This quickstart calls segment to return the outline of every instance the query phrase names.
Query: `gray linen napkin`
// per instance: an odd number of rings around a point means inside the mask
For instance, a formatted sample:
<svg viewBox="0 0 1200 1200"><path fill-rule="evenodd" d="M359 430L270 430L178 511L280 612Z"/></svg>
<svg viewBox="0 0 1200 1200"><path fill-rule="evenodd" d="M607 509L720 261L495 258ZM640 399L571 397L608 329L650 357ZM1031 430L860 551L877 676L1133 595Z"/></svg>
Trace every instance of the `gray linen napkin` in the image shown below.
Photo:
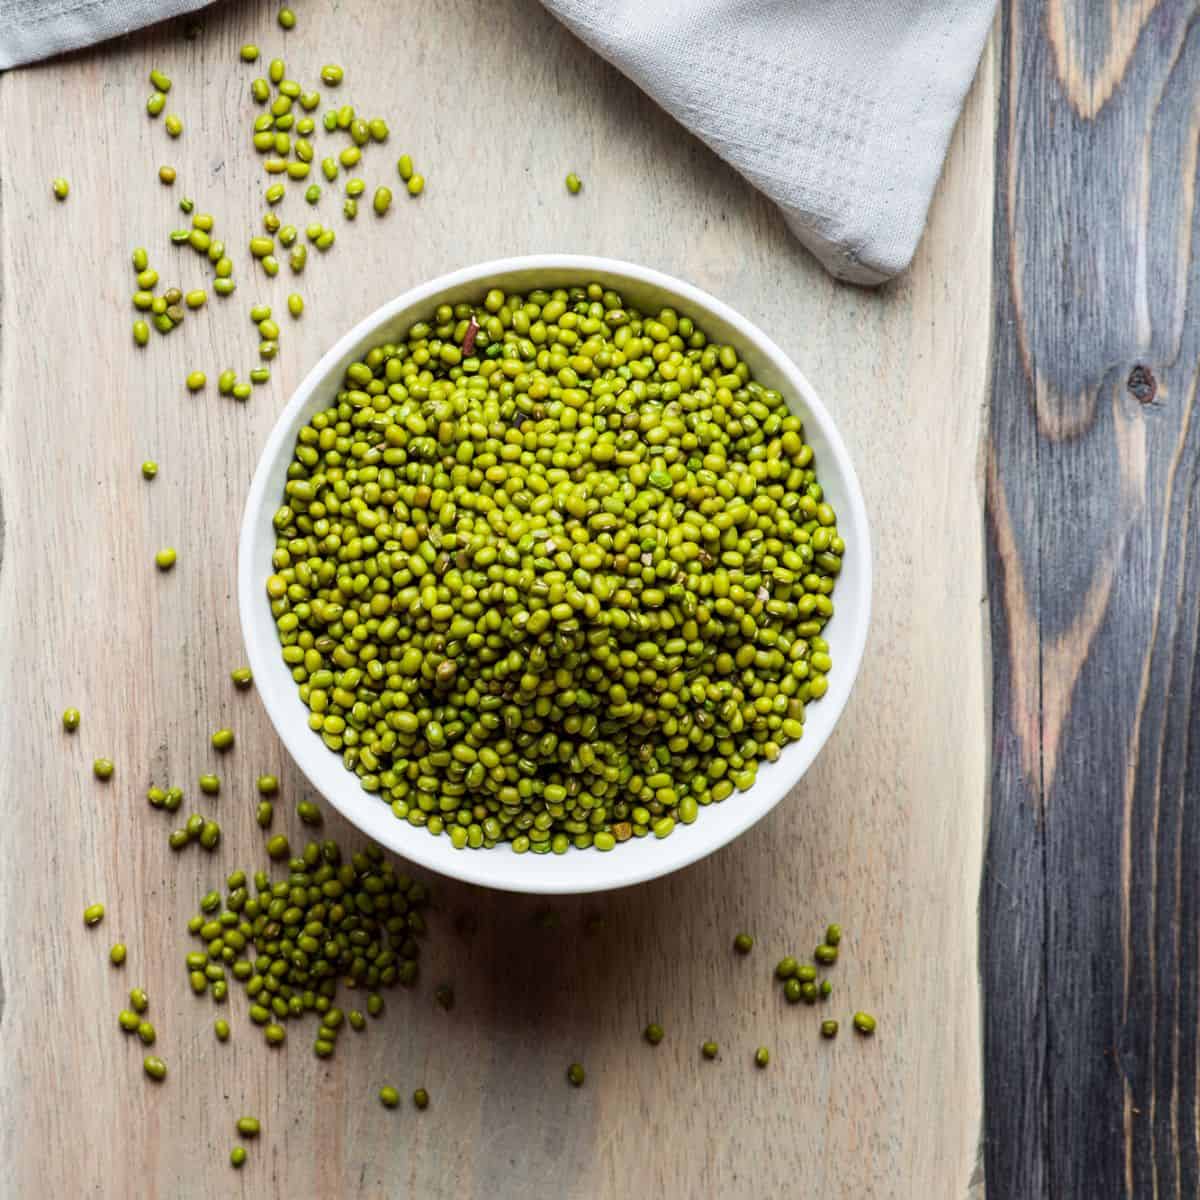
<svg viewBox="0 0 1200 1200"><path fill-rule="evenodd" d="M780 207L794 232L834 276L861 284L880 284L908 267L919 240L952 131L979 59L995 10L995 0L542 0L546 7Z"/></svg>
<svg viewBox="0 0 1200 1200"><path fill-rule="evenodd" d="M880 284L905 269L916 249L951 134L990 27L996 0L541 0L549 10L778 205L797 236L836 277L862 284ZM203 6L208 0L0 0L0 70L93 43Z"/></svg>
<svg viewBox="0 0 1200 1200"><path fill-rule="evenodd" d="M0 0L0 71L107 40L139 28L204 7L213 0Z"/></svg>

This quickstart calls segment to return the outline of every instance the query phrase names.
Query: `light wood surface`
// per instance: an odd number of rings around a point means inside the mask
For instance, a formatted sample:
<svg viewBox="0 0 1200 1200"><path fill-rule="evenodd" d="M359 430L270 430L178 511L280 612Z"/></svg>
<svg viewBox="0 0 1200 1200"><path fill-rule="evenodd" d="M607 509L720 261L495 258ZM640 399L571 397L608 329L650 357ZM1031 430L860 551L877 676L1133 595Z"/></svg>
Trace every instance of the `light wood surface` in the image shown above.
<svg viewBox="0 0 1200 1200"><path fill-rule="evenodd" d="M179 22L0 79L0 223L3 270L0 437L3 561L0 571L0 976L4 985L0 1066L0 1192L14 1196L397 1195L503 1197L751 1196L960 1197L977 1192L982 1090L976 908L985 819L986 727L979 446L988 349L995 67L990 49L953 143L925 242L905 279L875 294L835 285L795 243L772 207L534 5L311 2L285 37L267 4L209 9L194 41ZM735 845L673 878L607 897L553 903L557 927L544 928L537 901L437 882L420 990L389 995L387 1017L319 1063L299 1033L281 1053L267 1050L232 990L230 1043L213 1039L214 1006L191 997L181 963L197 898L232 868L263 863L252 781L264 769L280 774L285 827L302 792L253 693L234 692L227 674L243 658L233 593L235 528L258 450L289 391L346 325L419 280L481 258L553 248L635 259L695 281L746 313L797 359L835 413L860 470L875 531L875 623L856 693L833 739L794 795ZM297 281L308 307L298 325L286 317L273 381L242 406L215 393L219 370L253 366L256 339L246 311L258 299L282 308L292 278L263 279L244 252L267 181L249 143L251 77L236 48L252 38L307 86L331 57L348 68L338 99L390 120L391 144L367 152L362 178L393 183L395 155L408 149L429 178L425 197L346 224L329 188L316 216L338 229L338 245ZM140 352L130 342L131 248L144 243L165 282L202 283L201 261L166 244L186 192L236 253L238 291ZM770 971L783 952L808 953L831 918L848 931L827 1011L786 1007ZM146 807L148 783L184 785L190 807L217 812L226 835L217 855L167 850L171 819ZM146 987L170 1079L157 1088L142 1076L141 1048L118 1032L115 1016L132 984ZM152 65L174 78L169 106L187 125L177 143L143 113ZM258 1114L265 1128L240 1176L227 1165L235 1117ZM374 1096L382 1083L430 1089L429 1111L384 1111ZM880 1018L873 1042L852 1035L848 1017L861 1006ZM200 803L194 780L208 768L224 777L219 800ZM218 761L207 738L221 724L237 730L237 749ZM431 1000L436 982L452 980L459 1002L448 1015ZM100 929L84 930L81 910L101 898L109 911ZM744 927L758 939L750 959L735 958L730 939ZM282 208L292 222L312 219L296 185ZM153 552L170 543L180 552L174 572L158 574ZM568 1088L563 1070L575 1058L589 1069L584 1089ZM845 1022L835 1044L817 1036L825 1011ZM89 772L100 753L118 764L107 787ZM130 949L124 969L109 967L106 948L119 937ZM651 1018L669 1031L656 1050L639 1036ZM74 738L58 725L67 704L84 713ZM71 199L56 205L48 181L69 176ZM196 367L211 380L200 396L182 386ZM173 190L154 176L164 161L180 170ZM576 199L561 184L572 168L586 183ZM750 1062L758 1043L773 1050L765 1073ZM722 1044L715 1064L698 1055L707 1037ZM151 485L138 472L145 456L162 467ZM353 841L353 831L329 815L331 835Z"/></svg>

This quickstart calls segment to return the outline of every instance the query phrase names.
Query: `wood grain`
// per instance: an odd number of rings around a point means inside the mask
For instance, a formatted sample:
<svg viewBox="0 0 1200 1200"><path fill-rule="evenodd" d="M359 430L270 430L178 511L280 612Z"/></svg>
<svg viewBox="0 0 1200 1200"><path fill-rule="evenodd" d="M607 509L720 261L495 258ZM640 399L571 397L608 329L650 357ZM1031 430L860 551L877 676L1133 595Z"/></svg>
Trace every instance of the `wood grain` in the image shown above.
<svg viewBox="0 0 1200 1200"><path fill-rule="evenodd" d="M194 41L176 23L0 79L0 251L4 265L0 401L0 487L4 515L0 663L0 977L5 988L0 1063L0 1190L14 1196L415 1195L471 1197L776 1196L798 1184L822 1196L961 1197L976 1190L982 1095L976 925L986 776L979 442L987 367L995 71L990 51L955 138L926 239L908 276L875 295L833 284L789 236L776 210L535 6L517 0L428 6L312 0L284 38L267 3L210 9ZM854 700L817 766L769 820L714 858L667 880L600 899L554 903L555 928L542 927L536 901L439 883L420 991L391 997L386 1019L321 1063L301 1035L273 1054L247 1024L241 994L231 998L232 1041L214 1041L211 1006L189 995L181 962L195 900L234 866L259 866L262 837L253 822L253 777L267 769L282 776L281 825L300 838L291 807L305 793L256 701L227 680L242 655L233 594L235 528L256 455L286 395L346 325L419 280L480 258L552 248L632 258L697 281L760 323L817 381L860 465L877 544L876 624ZM328 194L316 214L338 229L338 245L298 281L308 305L299 325L286 318L273 381L243 406L217 396L212 380L225 365L248 371L256 342L245 310L259 298L280 307L292 281L255 276L244 249L267 183L248 143L250 77L236 50L247 39L284 56L305 83L332 57L348 68L339 99L388 116L394 136L359 172L372 187L408 149L428 176L426 196L350 225ZM130 249L145 243L167 282L200 283L195 258L165 243L187 192L236 251L238 291L139 353L129 339ZM813 1011L785 1007L769 973L784 951L805 953L829 918L848 929L831 1012L876 1011L879 1036L822 1043ZM169 819L146 808L147 784L181 783L198 809L195 779L216 768L225 838L215 857L167 850ZM114 1021L126 988L145 985L171 1077L155 1089ZM143 114L151 65L174 77L170 106L187 124L177 144ZM240 1176L226 1165L235 1116L254 1112L265 1128ZM430 1089L430 1110L386 1112L374 1096L383 1083ZM221 724L237 730L237 748L218 762L206 739ZM448 1015L433 1005L432 986L452 979L459 1001ZM102 752L118 763L111 785L94 782L88 764ZM83 904L101 898L109 913L99 930L81 926ZM180 551L173 573L156 573L152 554L168 542ZM563 1070L575 1058L588 1066L587 1086L569 1090ZM118 936L130 946L127 966L113 971L105 950ZM739 928L758 937L750 960L729 952ZM159 187L154 169L168 160L180 170L174 190ZM84 713L73 739L57 723L68 703ZM293 187L284 216L303 223L311 213ZM639 1037L650 1018L669 1030L656 1050ZM71 200L55 206L48 180L69 175ZM210 387L189 396L182 379L199 367ZM561 187L571 168L586 181L577 199ZM759 1042L773 1048L767 1072L751 1066ZM137 474L147 455L162 465L152 485ZM723 1046L716 1064L698 1056L708 1036ZM331 834L353 841L353 832L330 815ZM588 935L585 917L599 911L606 927Z"/></svg>
<svg viewBox="0 0 1200 1200"><path fill-rule="evenodd" d="M1198 687L1198 460L1195 196L1200 30L1191 5L1011 1L1005 6L996 189L996 299L988 499L994 671L992 817L983 894L989 1187L998 1196L1193 1196L1200 1188L1197 1022Z"/></svg>

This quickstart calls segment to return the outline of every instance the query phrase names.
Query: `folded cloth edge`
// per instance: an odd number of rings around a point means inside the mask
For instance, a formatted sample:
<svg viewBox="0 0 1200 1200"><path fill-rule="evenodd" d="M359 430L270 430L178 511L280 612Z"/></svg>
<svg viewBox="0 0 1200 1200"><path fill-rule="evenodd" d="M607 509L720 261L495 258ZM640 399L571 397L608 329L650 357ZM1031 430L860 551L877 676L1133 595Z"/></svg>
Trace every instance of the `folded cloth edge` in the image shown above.
<svg viewBox="0 0 1200 1200"><path fill-rule="evenodd" d="M90 46L207 6L213 0L127 0L116 4L109 0L81 0L59 7L39 8L24 0L0 0L0 72L70 51Z"/></svg>
<svg viewBox="0 0 1200 1200"><path fill-rule="evenodd" d="M917 143L909 160L913 167L899 189L908 193L908 205L897 205L894 216L906 209L898 228L886 233L880 226L884 210L876 205L869 227L855 228L852 223L832 232L819 228L830 224L828 213L817 216L789 202L770 178L757 178L737 161L736 149L710 137L657 91L653 80L640 71L613 35L611 25L589 0L541 0L548 10L579 38L777 206L792 233L836 279L864 286L880 286L907 270L923 237L934 192L943 171L946 155L995 18L995 0L982 0L971 14L958 5L931 5L923 35L937 40L940 49L953 40L951 51L930 64L908 134ZM867 207L847 205L843 215L852 222L868 214Z"/></svg>

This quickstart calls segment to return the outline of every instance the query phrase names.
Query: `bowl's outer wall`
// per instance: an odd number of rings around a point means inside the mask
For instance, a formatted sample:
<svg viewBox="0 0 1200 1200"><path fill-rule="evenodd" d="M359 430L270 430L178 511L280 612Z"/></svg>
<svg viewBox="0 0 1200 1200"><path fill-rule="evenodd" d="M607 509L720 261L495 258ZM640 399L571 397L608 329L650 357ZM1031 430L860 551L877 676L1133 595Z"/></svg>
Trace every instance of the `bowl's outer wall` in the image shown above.
<svg viewBox="0 0 1200 1200"><path fill-rule="evenodd" d="M258 689L277 732L307 778L345 817L387 848L434 871L480 885L532 893L580 893L626 886L677 870L723 846L767 813L803 776L834 727L848 698L864 649L871 607L871 552L865 507L857 478L833 421L803 375L764 334L721 302L683 282L633 264L586 256L544 255L479 264L421 285L380 309L356 326L316 365L289 402L268 439L248 494L239 547L239 607L249 660ZM479 302L491 286L518 293L596 281L621 293L625 302L647 313L669 305L694 319L712 341L732 343L760 383L778 389L802 419L825 495L836 511L847 548L835 595L836 611L825 632L834 662L826 697L808 707L804 738L786 747L775 764L761 764L754 788L703 809L697 821L661 841L650 837L626 843L611 852L570 850L566 855L515 855L507 844L486 851L454 850L447 837L435 837L394 817L386 802L361 790L357 779L307 726L308 712L279 653L278 637L264 590L275 539L272 517L280 502L299 427L332 402L347 366L376 344L399 338L440 303Z"/></svg>

